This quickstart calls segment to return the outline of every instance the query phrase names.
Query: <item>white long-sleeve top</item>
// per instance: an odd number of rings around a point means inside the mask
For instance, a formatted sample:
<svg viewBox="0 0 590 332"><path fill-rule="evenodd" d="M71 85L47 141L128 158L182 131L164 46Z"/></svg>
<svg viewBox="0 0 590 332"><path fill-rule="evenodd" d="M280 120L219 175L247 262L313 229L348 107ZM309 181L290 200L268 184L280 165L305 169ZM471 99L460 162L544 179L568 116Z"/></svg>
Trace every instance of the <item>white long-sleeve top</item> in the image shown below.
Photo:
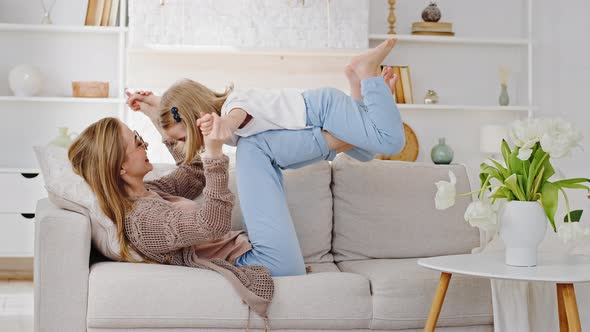
<svg viewBox="0 0 590 332"><path fill-rule="evenodd" d="M233 108L241 108L251 115L252 119L242 128L236 130L232 136L232 140L225 143L236 147L239 137L247 137L267 130L286 129L296 130L306 128L306 108L304 99L302 94L302 90L289 88L284 89L245 89L235 90L229 94L221 109L221 116L227 115Z"/></svg>

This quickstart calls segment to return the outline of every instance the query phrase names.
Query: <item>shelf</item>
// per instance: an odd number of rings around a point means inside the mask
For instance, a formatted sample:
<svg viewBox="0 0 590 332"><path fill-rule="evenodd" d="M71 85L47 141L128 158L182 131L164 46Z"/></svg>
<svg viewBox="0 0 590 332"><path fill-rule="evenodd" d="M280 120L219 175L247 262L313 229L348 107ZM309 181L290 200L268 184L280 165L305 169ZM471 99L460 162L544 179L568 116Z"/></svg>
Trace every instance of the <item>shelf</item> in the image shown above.
<svg viewBox="0 0 590 332"><path fill-rule="evenodd" d="M41 170L37 168L33 168L15 167L4 167L0 166L0 173L35 173L40 174Z"/></svg>
<svg viewBox="0 0 590 332"><path fill-rule="evenodd" d="M267 49L243 48L228 46L154 46L156 45L139 48L129 48L127 52L131 54L176 55L193 55L197 54L210 55L260 55L283 56L315 56L338 57L348 57L358 55L367 50L365 49L336 49L332 48L320 49Z"/></svg>
<svg viewBox="0 0 590 332"><path fill-rule="evenodd" d="M513 39L491 38L473 38L465 37L443 36L414 35L400 34L369 34L369 40L383 40L391 38L395 38L402 42L432 43L462 44L483 45L512 46L528 46L528 39Z"/></svg>
<svg viewBox="0 0 590 332"><path fill-rule="evenodd" d="M7 96L0 96L0 102L4 101L7 102L46 102L69 103L93 103L116 104L125 103L127 100L120 98L87 98L65 97L51 97L45 96L29 97Z"/></svg>
<svg viewBox="0 0 590 332"><path fill-rule="evenodd" d="M26 24L22 24L0 23L0 31L30 32L56 32L79 33L113 34L124 33L129 29L125 27L118 27L110 26L112 27L100 26L78 26L56 25L46 25Z"/></svg>
<svg viewBox="0 0 590 332"><path fill-rule="evenodd" d="M471 105L452 105L430 104L396 104L400 110L424 110L459 111L483 111L498 112L502 111L513 112L528 112L529 110L533 111L536 110L536 107L519 106L493 106Z"/></svg>

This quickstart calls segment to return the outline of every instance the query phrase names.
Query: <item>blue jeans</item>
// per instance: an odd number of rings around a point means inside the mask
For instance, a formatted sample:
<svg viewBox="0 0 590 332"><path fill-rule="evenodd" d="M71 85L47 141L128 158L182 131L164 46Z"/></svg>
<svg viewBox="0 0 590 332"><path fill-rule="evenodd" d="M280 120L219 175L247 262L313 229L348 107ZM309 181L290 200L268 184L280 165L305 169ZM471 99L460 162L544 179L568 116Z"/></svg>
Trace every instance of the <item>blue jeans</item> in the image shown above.
<svg viewBox="0 0 590 332"><path fill-rule="evenodd" d="M238 139L236 156L237 186L245 229L253 248L236 259L236 266L255 265L263 265L269 269L271 276L281 276L302 275L306 273L302 254L293 223L288 208L282 174L282 170L299 168L323 160L333 160L336 154L334 150L330 150L322 134L322 129L327 131L339 139L356 146L356 151L350 155L359 159L372 159L374 153L393 154L398 153L406 142L400 115L389 89L381 76L360 81L364 102L355 101L349 96L339 90L328 88L308 90L303 93L307 111L307 125L313 127L300 130L272 130Z"/></svg>
<svg viewBox="0 0 590 332"><path fill-rule="evenodd" d="M405 134L400 113L394 101L392 93L382 77L372 77L361 81L361 93L363 97L362 101L355 100L340 90L332 88L325 88L306 90L303 94L306 105L308 126L319 126L337 138L354 146L354 148L345 152L354 158L363 161L372 160L375 154L393 155L400 152L405 144Z"/></svg>
<svg viewBox="0 0 590 332"><path fill-rule="evenodd" d="M304 261L287 203L282 174L282 169L290 169L302 167L321 160L332 160L335 156L335 150L329 150L320 127L315 127L299 130L271 130L247 137L243 137L238 140L236 155L237 187L245 228L253 248L237 258L235 266L262 265L269 269L271 276L281 276L302 275L306 273Z"/></svg>

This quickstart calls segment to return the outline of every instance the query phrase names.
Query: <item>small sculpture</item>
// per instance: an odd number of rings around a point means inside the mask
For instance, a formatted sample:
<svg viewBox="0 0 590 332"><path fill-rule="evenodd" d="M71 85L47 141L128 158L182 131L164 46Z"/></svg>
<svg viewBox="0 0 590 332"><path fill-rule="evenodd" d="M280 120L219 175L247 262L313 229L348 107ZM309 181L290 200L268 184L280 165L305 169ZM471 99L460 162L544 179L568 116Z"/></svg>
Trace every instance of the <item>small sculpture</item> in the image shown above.
<svg viewBox="0 0 590 332"><path fill-rule="evenodd" d="M431 1L429 5L422 11L422 19L426 22L438 22L441 18L441 12L437 5L435 1Z"/></svg>

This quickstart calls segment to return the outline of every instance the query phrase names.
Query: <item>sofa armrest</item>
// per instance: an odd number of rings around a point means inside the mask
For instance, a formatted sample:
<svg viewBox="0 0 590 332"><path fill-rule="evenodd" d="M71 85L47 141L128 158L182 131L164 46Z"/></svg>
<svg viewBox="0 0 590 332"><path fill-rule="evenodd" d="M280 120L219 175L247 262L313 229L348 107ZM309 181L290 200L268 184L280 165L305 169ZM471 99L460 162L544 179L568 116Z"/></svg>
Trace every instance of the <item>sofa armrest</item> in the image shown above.
<svg viewBox="0 0 590 332"><path fill-rule="evenodd" d="M35 224L34 281L34 332L52 331L75 332L86 331L87 300L89 275L89 259L91 244L91 229L89 217L81 214L56 207L47 199L42 199L37 202Z"/></svg>

